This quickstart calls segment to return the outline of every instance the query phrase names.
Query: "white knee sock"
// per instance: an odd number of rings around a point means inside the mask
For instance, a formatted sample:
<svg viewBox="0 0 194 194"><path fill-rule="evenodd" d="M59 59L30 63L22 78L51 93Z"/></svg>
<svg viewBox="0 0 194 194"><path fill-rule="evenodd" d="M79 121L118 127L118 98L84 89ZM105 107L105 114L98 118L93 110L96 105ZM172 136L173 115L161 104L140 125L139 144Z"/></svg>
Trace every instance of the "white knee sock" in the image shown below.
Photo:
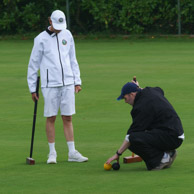
<svg viewBox="0 0 194 194"><path fill-rule="evenodd" d="M49 143L48 142L49 146L50 153L55 152L56 152L55 147L55 143Z"/></svg>
<svg viewBox="0 0 194 194"><path fill-rule="evenodd" d="M75 150L75 145L74 141L69 141L68 143L67 141L68 149L69 149L69 153L72 152L76 151Z"/></svg>

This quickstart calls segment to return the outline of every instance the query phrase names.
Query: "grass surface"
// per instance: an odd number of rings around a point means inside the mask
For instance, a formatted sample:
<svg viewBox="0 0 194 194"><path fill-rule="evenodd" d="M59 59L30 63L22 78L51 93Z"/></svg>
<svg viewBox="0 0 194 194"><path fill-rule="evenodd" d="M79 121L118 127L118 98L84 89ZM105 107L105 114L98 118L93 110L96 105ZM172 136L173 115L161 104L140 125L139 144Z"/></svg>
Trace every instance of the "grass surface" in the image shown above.
<svg viewBox="0 0 194 194"><path fill-rule="evenodd" d="M193 152L194 142L193 130L194 126L193 122L194 108L193 102L194 96L193 88L194 78L193 74L194 70L194 41L177 39L146 39L142 40L76 40L77 57L80 65L82 81L82 92L76 95L76 114L73 118L76 148L84 155L90 159L88 163L67 163L67 146L63 135L62 122L59 115L56 121L56 147L58 155L58 165L46 165L48 147L45 132L45 119L43 115L43 99L41 94L39 101L33 158L37 161L35 166L25 165L25 159L29 156L33 110L33 105L27 84L26 77L28 61L33 44L32 40L19 41L13 40L0 41L0 92L0 153L1 157L0 168L0 193L150 193L193 193L194 168L193 164L194 156ZM131 80L135 74L142 87L149 86L159 86L163 88L166 96L176 109L182 121L186 138L183 144L178 150L178 156L173 165L170 169L154 172L147 171L144 163L123 164L121 159L121 169L117 171L104 171L103 166L104 162L115 153L120 146L131 122L130 112L131 107L123 102L117 102L115 98L119 96L122 85ZM129 156L130 152L126 151L123 156Z"/></svg>

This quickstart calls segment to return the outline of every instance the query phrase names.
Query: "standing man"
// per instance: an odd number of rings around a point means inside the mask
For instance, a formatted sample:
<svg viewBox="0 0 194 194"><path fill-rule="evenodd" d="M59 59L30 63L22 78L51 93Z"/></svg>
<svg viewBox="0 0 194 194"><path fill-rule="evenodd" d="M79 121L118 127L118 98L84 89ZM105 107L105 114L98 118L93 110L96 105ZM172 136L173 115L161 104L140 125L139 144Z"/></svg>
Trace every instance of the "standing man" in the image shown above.
<svg viewBox="0 0 194 194"><path fill-rule="evenodd" d="M28 68L28 73L27 78L29 89L32 95L32 101L38 100L36 93L36 84L38 72L40 68L41 83L41 87L44 98L44 115L47 119L46 120L46 132L50 151L47 162L49 164L53 163L57 163L56 159L57 155L55 148L55 124L56 116L58 113L59 108L60 108L62 120L63 121L64 133L67 143L69 152L68 155L68 161L81 162L89 161L88 158L84 157L75 149L73 128L72 121L72 115L75 114L75 93L81 92L81 83L79 66L76 57L74 41L73 37L70 31L66 29L66 19L64 13L59 10L54 11L49 19L50 26L44 31L37 36L34 40L34 44L30 58Z"/></svg>
<svg viewBox="0 0 194 194"><path fill-rule="evenodd" d="M146 164L148 170L159 170L170 167L175 159L176 155L176 150L182 143L184 138L184 134L181 122L177 114L172 106L164 96L164 93L162 89L158 87L148 87L141 89L133 82L127 82L123 87L120 95L117 100L125 99L125 102L129 104L133 107L131 113L132 119L132 123L128 131L124 141L120 148L117 150L115 155L108 159L106 163L108 164L115 160L119 162L119 158L126 149L130 150L142 158Z"/></svg>

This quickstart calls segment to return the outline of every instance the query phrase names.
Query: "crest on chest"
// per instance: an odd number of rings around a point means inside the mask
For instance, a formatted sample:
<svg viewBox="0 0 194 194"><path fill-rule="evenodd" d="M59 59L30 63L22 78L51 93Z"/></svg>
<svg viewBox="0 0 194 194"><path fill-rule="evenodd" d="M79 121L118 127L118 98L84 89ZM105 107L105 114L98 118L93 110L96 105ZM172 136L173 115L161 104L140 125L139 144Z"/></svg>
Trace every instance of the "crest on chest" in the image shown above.
<svg viewBox="0 0 194 194"><path fill-rule="evenodd" d="M68 44L67 43L67 42L64 38L62 41L63 46L64 45Z"/></svg>

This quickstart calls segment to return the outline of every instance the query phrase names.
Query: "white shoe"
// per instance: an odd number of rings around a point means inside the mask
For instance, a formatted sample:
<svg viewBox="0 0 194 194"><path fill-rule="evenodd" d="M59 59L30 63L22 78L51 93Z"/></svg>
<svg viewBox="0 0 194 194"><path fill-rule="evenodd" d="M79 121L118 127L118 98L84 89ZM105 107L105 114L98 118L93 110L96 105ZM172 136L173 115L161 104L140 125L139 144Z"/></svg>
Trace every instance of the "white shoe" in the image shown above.
<svg viewBox="0 0 194 194"><path fill-rule="evenodd" d="M88 158L83 156L76 150L74 151L76 152L73 152L69 153L68 161L71 162L84 162L88 161Z"/></svg>
<svg viewBox="0 0 194 194"><path fill-rule="evenodd" d="M57 156L56 152L51 152L53 153L49 153L48 160L47 159L47 164L55 164L58 162L56 160Z"/></svg>
<svg viewBox="0 0 194 194"><path fill-rule="evenodd" d="M165 153L159 165L160 166L158 166L151 170L161 170L162 169L169 168L173 162L176 156L176 152L173 152L172 155L173 155L171 158L170 153ZM174 159L172 159L173 156Z"/></svg>
<svg viewBox="0 0 194 194"><path fill-rule="evenodd" d="M170 154L168 153L164 153L164 155L161 161L161 163L165 163L170 162Z"/></svg>

